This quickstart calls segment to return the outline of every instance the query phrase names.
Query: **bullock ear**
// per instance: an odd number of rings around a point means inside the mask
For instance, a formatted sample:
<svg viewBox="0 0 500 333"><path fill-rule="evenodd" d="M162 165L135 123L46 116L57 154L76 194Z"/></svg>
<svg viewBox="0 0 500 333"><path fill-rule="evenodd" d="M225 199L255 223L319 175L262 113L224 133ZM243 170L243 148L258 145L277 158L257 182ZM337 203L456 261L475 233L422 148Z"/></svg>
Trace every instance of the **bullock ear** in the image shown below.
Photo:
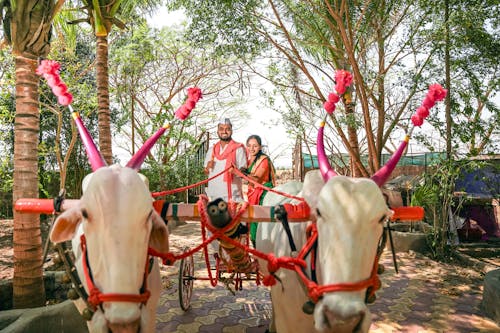
<svg viewBox="0 0 500 333"><path fill-rule="evenodd" d="M166 253L169 251L168 236L168 229L165 223L159 214L155 211L153 211L152 216L152 228L149 241L149 246L155 250L161 253Z"/></svg>
<svg viewBox="0 0 500 333"><path fill-rule="evenodd" d="M75 233L77 226L81 222L82 218L81 212L79 208L72 208L62 213L57 219L52 227L50 234L50 240L55 243L58 243L72 239Z"/></svg>

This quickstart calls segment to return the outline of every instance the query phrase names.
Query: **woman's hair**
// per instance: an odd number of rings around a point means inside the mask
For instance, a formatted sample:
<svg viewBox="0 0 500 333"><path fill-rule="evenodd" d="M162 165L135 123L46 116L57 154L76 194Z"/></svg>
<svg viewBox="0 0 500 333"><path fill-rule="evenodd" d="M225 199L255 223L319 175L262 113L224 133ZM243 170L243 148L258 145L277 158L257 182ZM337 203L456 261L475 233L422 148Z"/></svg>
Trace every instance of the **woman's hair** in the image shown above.
<svg viewBox="0 0 500 333"><path fill-rule="evenodd" d="M260 146L262 146L262 141L260 136L256 135L251 135L247 138L246 142L248 145L248 143L251 139L255 139Z"/></svg>
<svg viewBox="0 0 500 333"><path fill-rule="evenodd" d="M262 141L260 136L256 135L251 135L247 138L246 142L248 145L248 143L251 139L255 139L261 148L256 155L256 160L262 155L264 155L264 153L262 149Z"/></svg>

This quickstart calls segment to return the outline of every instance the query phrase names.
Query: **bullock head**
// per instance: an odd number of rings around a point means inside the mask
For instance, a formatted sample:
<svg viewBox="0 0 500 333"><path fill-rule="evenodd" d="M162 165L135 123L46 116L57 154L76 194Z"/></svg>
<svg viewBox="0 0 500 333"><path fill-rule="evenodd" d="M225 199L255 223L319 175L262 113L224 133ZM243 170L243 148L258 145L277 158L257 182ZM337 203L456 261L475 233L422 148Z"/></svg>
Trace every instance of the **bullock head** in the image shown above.
<svg viewBox="0 0 500 333"><path fill-rule="evenodd" d="M85 191L78 205L64 212L56 219L50 235L51 240L56 243L73 239L73 249L82 252L79 243L79 229L85 234L87 264L95 287L103 294L139 295L144 292L145 280L147 276L148 246L160 252L168 252L168 231L160 216L153 210L151 197L148 187L135 170L117 165L98 169L86 179ZM143 304L136 302L109 301L104 302L97 308L90 324L92 331L128 329L135 332L148 320ZM81 280L88 294L91 293L85 280L82 268L82 263L77 253L77 266Z"/></svg>
<svg viewBox="0 0 500 333"><path fill-rule="evenodd" d="M318 136L318 159L320 170L308 173L304 181L303 196L316 214L318 234L318 284L322 286L345 286L349 284L370 281L377 263L377 255L383 230L383 223L392 213L386 205L380 186L386 181L400 157L404 148L400 148L387 165L374 175L371 179L340 176L330 167L324 151L323 140L323 123L320 128ZM338 290L325 292L319 300L314 309L315 328L320 331L333 332L367 332L371 323L371 315L365 303L367 286L353 290L349 290L342 287Z"/></svg>
<svg viewBox="0 0 500 333"><path fill-rule="evenodd" d="M55 221L50 236L51 241L56 243L73 239L73 250L76 255L75 263L81 281L89 297L87 301L95 311L89 324L90 332L101 332L110 330L114 332L154 331L154 311L159 294L159 275L158 266L153 267L148 257L148 246L161 253L168 253L168 230L162 219L153 208L151 196L146 178L137 172L149 149L154 142L148 141L124 168L118 165L107 166L78 117L77 124L94 172L86 177L83 182L84 192L77 206L62 213ZM156 286L148 285L147 281L151 279L150 268L154 269Z"/></svg>

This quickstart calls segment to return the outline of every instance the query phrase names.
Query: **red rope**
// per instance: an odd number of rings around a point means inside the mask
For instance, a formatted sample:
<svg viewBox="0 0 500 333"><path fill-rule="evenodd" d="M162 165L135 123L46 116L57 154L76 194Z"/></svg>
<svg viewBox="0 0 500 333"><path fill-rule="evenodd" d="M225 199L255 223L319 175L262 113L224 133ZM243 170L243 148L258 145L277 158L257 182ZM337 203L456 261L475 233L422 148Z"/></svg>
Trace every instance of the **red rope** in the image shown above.
<svg viewBox="0 0 500 333"><path fill-rule="evenodd" d="M273 188L267 187L261 184L250 178L239 170L233 165L234 168L233 171L235 173L239 176L252 183L255 187L259 187L271 192L293 199L303 202L305 201L305 199L301 197L294 196L287 193L276 190Z"/></svg>
<svg viewBox="0 0 500 333"><path fill-rule="evenodd" d="M168 195L184 191L198 186L204 184L217 177L221 175L231 169L231 167L228 168L209 178L199 182L193 184L178 188L175 189L158 192L154 192L151 194L153 198L161 196Z"/></svg>
<svg viewBox="0 0 500 333"><path fill-rule="evenodd" d="M110 293L103 293L95 286L90 274L87 258L86 238L83 233L80 238L81 242L82 258L82 262L86 283L89 291L89 295L87 299L88 303L92 306L94 311L102 302L130 302L146 304L150 296L150 292L147 288L147 277L149 269L149 260L146 260L146 264L143 284L144 292L140 294L132 294Z"/></svg>

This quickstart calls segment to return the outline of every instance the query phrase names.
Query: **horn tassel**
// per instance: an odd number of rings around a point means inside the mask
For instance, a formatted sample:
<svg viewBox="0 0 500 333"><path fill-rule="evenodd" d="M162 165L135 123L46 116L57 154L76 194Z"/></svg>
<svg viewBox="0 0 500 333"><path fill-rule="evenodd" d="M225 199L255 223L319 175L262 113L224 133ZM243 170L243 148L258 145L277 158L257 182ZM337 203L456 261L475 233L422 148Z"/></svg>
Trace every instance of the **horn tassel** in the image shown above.
<svg viewBox="0 0 500 333"><path fill-rule="evenodd" d="M70 109L72 112L71 114L73 118L85 148L92 170L95 171L100 168L107 165L106 162L97 148L90 134L87 129L83 123L81 118L78 112L72 110L71 106L69 104Z"/></svg>
<svg viewBox="0 0 500 333"><path fill-rule="evenodd" d="M398 148L384 166L377 171L371 178L380 188L386 182L391 174L395 168L408 144L410 137L409 135L406 135L405 139L403 140Z"/></svg>
<svg viewBox="0 0 500 333"><path fill-rule="evenodd" d="M326 182L331 178L338 175L333 169L330 165L324 149L324 133L325 121L322 121L318 130L317 145L317 155L319 168L322 176L325 182Z"/></svg>
<svg viewBox="0 0 500 333"><path fill-rule="evenodd" d="M153 146L164 133L170 127L170 123L167 123L148 139L142 146L134 155L127 164L126 166L135 170L138 171Z"/></svg>

